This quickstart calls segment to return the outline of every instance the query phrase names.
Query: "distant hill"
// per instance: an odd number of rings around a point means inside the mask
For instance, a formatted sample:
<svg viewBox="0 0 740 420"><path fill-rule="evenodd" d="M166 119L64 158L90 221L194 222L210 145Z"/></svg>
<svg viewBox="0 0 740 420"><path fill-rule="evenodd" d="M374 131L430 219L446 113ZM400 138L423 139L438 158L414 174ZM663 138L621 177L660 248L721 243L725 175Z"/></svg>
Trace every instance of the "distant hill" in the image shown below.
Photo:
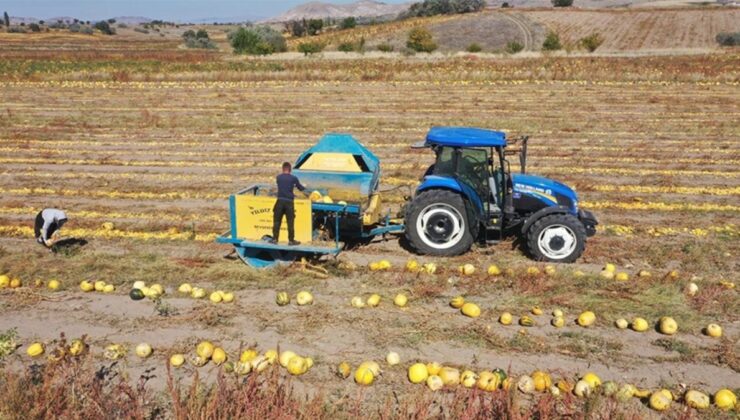
<svg viewBox="0 0 740 420"><path fill-rule="evenodd" d="M118 23L123 23L127 25L137 25L151 22L153 19L147 17L137 16L118 16L113 18Z"/></svg>
<svg viewBox="0 0 740 420"><path fill-rule="evenodd" d="M361 0L357 2L346 4L335 4L319 2L316 1L303 4L291 9L280 15L267 20L267 22L285 22L302 19L333 18L335 19L348 17L367 18L396 15L408 9L410 3L402 4L389 4L373 0Z"/></svg>
<svg viewBox="0 0 740 420"><path fill-rule="evenodd" d="M32 17L27 17L9 16L10 21L11 25L17 25L22 23L26 24L35 23L39 21L39 19Z"/></svg>

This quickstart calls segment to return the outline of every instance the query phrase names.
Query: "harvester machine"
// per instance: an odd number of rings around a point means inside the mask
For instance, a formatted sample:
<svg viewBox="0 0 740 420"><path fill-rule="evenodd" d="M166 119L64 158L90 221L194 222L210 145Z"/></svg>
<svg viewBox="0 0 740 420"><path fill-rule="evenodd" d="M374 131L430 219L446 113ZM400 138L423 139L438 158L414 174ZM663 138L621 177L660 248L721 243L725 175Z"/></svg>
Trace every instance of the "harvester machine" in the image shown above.
<svg viewBox="0 0 740 420"><path fill-rule="evenodd" d="M233 244L238 255L248 265L259 268L268 267L281 262L289 262L303 257L316 258L325 255L336 255L349 243L357 243L370 240L376 236L404 229L401 221L392 219L389 213L381 211L380 174L380 160L350 134L327 134L319 142L302 153L293 166L293 173L308 190L310 197L295 199L295 239L302 244L293 247L285 243L272 244L267 241L272 233L273 209L276 199L276 184L254 184L230 196L229 201L231 229L217 238L217 242ZM282 222L280 239L287 240L287 224Z"/></svg>

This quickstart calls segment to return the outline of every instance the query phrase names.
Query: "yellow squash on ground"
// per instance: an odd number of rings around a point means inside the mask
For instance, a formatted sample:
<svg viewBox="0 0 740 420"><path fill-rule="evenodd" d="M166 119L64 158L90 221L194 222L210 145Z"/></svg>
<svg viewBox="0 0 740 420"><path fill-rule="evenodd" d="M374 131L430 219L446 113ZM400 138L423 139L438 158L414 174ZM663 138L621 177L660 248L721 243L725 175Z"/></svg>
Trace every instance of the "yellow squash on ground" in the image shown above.
<svg viewBox="0 0 740 420"><path fill-rule="evenodd" d="M409 367L408 372L408 377L410 381L415 384L419 384L420 383L425 382L429 375L426 364L420 363L415 363Z"/></svg>
<svg viewBox="0 0 740 420"><path fill-rule="evenodd" d="M286 368L290 374L298 376L304 374L309 368L307 361L305 358L298 356L294 356L289 360Z"/></svg>
<svg viewBox="0 0 740 420"><path fill-rule="evenodd" d="M431 375L427 378L426 383L429 389L433 391L436 391L440 389L444 386L444 382L443 381L439 376L435 375Z"/></svg>
<svg viewBox="0 0 740 420"><path fill-rule="evenodd" d="M728 411L733 409L737 404L737 398L735 394L731 390L727 389L721 389L715 393L714 398L714 402L716 406L722 410Z"/></svg>
<svg viewBox="0 0 740 420"><path fill-rule="evenodd" d="M210 359L214 352L215 346L209 341L201 341L196 347L196 354L202 358L206 359L206 360Z"/></svg>
<svg viewBox="0 0 740 420"><path fill-rule="evenodd" d="M493 264L491 264L487 269L487 274L490 276L498 276L502 274L501 270L497 265Z"/></svg>
<svg viewBox="0 0 740 420"><path fill-rule="evenodd" d="M450 306L456 309L458 309L462 308L465 303L465 299L461 296L457 296L450 300Z"/></svg>
<svg viewBox="0 0 740 420"><path fill-rule="evenodd" d="M337 375L342 378L345 379L350 376L351 372L351 366L346 362L341 362L337 367Z"/></svg>
<svg viewBox="0 0 740 420"><path fill-rule="evenodd" d="M29 356L33 357L37 357L43 354L45 350L43 345L42 343L36 342L37 343L32 343L27 349L26 351Z"/></svg>
<svg viewBox="0 0 740 420"><path fill-rule="evenodd" d="M718 338L722 336L722 328L718 324L712 323L708 324L704 331L706 335L707 335L714 338Z"/></svg>
<svg viewBox="0 0 740 420"><path fill-rule="evenodd" d="M169 360L170 364L174 367L179 367L183 365L185 361L185 359L184 355L180 354L173 354L170 358Z"/></svg>
<svg viewBox="0 0 740 420"><path fill-rule="evenodd" d="M297 304L301 306L308 305L312 304L314 300L313 296L310 292L306 291L302 291L297 294L296 299Z"/></svg>
<svg viewBox="0 0 740 420"><path fill-rule="evenodd" d="M481 312L480 308L476 304L468 302L469 303L465 303L462 307L461 312L465 315L472 318L476 318L480 316Z"/></svg>
<svg viewBox="0 0 740 420"><path fill-rule="evenodd" d="M594 324L596 320L596 315L591 311L583 311L579 316L577 320L578 325L582 326L583 327L588 327Z"/></svg>
<svg viewBox="0 0 740 420"><path fill-rule="evenodd" d="M367 300L367 305L371 307L376 307L380 304L381 296L377 294L372 294Z"/></svg>
<svg viewBox="0 0 740 420"><path fill-rule="evenodd" d="M637 318L634 318L631 325L633 330L639 332L643 332L648 330L649 326L648 322L644 319L639 317L635 317Z"/></svg>
<svg viewBox="0 0 740 420"><path fill-rule="evenodd" d="M150 356L152 354L153 350L151 346L147 343L141 343L136 346L135 351L136 355L141 358L146 358Z"/></svg>
<svg viewBox="0 0 740 420"><path fill-rule="evenodd" d="M676 333L678 329L677 322L673 318L664 316L660 318L658 328L661 333L668 335L672 335Z"/></svg>
<svg viewBox="0 0 740 420"><path fill-rule="evenodd" d="M375 376L371 370L367 367L359 367L355 372L354 378L355 382L361 385L370 385L373 383Z"/></svg>
<svg viewBox="0 0 740 420"><path fill-rule="evenodd" d="M710 404L710 399L708 395L696 390L690 390L685 394L684 399L689 406L696 409L705 409L709 408Z"/></svg>
<svg viewBox="0 0 740 420"><path fill-rule="evenodd" d="M649 400L649 404L652 409L659 411L665 411L670 405L673 400L672 395L669 390L664 389L655 392L650 396Z"/></svg>

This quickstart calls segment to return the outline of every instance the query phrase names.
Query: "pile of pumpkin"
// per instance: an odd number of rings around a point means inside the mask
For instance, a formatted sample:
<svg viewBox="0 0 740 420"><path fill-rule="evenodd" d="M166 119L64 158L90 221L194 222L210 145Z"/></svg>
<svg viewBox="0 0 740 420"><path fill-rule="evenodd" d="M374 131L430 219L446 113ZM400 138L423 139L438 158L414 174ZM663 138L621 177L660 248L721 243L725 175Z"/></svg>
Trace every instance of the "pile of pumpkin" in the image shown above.
<svg viewBox="0 0 740 420"><path fill-rule="evenodd" d="M179 293L193 298L194 299L200 299L206 296L207 292L202 288L188 284L190 283L184 283L179 285L178 290ZM234 301L235 297L232 292L226 292L222 290L217 290L209 294L209 300L214 303L230 303Z"/></svg>
<svg viewBox="0 0 740 420"><path fill-rule="evenodd" d="M0 289L8 288L15 289L23 287L23 283L21 279L16 277L12 279L9 275L5 274L0 276ZM47 288L53 291L59 289L61 283L55 279L47 281L46 286ZM34 283L35 287L39 288L44 286L44 280L37 279Z"/></svg>
<svg viewBox="0 0 740 420"><path fill-rule="evenodd" d="M239 375L245 375L251 372L262 372L277 361L283 367L292 375L301 375L307 372L314 364L313 359L309 357L303 357L290 350L279 353L274 349L267 350L262 354L252 348L245 349L241 352L237 361L230 361L226 352L222 347L218 347L209 341L202 341L195 347L195 354L188 359L190 364L195 367L201 367L210 362L217 366L223 366L224 371L228 373L235 373ZM181 367L186 361L185 355L177 353L170 356L170 364L174 367Z"/></svg>
<svg viewBox="0 0 740 420"><path fill-rule="evenodd" d="M301 291L297 293L295 298L296 302L299 306L312 305L314 301L314 297L310 292L306 291ZM288 292L282 291L277 292L275 301L278 306L285 306L291 304L291 298Z"/></svg>
<svg viewBox="0 0 740 420"><path fill-rule="evenodd" d="M575 384L563 379L554 384L550 374L539 370L515 379L509 376L503 369L485 370L478 373L471 370L460 370L454 367L443 366L436 362L423 363L417 362L408 367L407 379L414 384L425 384L431 391L437 391L446 386L451 387L461 385L466 388L476 388L484 391L509 390L514 386L522 393L529 394L548 392L557 397L566 393L571 393L584 399L597 392L601 392L605 396L614 398L623 403L633 398L647 398L650 407L659 411L665 411L677 398L670 390L662 389L655 391L640 389L629 383L620 385L612 381L603 382L594 372L585 373ZM354 374L354 381L361 385L371 385L382 372L378 363L374 361L365 361L358 366ZM698 390L688 390L682 398L686 404L697 409L705 409L710 407L710 396ZM737 403L736 395L730 389L721 389L714 394L714 404L723 411L733 409ZM351 368L348 363L342 362L337 368L337 375L346 379L351 373ZM390 366L398 364L400 359L397 353L391 351L386 359Z"/></svg>
<svg viewBox="0 0 740 420"><path fill-rule="evenodd" d="M107 293L113 293L115 290L115 286L112 284L108 284L104 281L101 280L95 281L82 280L79 286L82 291L87 293L88 292L94 292L92 291Z"/></svg>
<svg viewBox="0 0 740 420"><path fill-rule="evenodd" d="M159 284L153 284L148 287L144 281L135 281L129 294L131 300L140 300L146 297L155 300L166 294L165 288ZM183 283L178 288L178 292L183 295L189 296L194 299L201 299L206 297L207 293L205 289L192 286L188 283ZM230 303L234 301L236 296L231 292L227 292L220 290L212 292L209 296L209 300L214 303Z"/></svg>

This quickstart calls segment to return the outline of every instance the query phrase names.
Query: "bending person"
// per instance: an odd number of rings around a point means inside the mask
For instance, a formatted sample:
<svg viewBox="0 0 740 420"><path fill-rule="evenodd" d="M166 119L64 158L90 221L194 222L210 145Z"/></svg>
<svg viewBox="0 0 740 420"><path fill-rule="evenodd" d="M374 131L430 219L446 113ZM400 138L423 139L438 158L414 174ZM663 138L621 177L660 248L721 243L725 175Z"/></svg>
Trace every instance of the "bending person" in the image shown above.
<svg viewBox="0 0 740 420"><path fill-rule="evenodd" d="M35 222L34 231L37 242L46 246L47 247L51 247L54 243L52 237L56 231L57 233L67 221L67 217L64 211L53 208L46 208L39 212L36 217Z"/></svg>

